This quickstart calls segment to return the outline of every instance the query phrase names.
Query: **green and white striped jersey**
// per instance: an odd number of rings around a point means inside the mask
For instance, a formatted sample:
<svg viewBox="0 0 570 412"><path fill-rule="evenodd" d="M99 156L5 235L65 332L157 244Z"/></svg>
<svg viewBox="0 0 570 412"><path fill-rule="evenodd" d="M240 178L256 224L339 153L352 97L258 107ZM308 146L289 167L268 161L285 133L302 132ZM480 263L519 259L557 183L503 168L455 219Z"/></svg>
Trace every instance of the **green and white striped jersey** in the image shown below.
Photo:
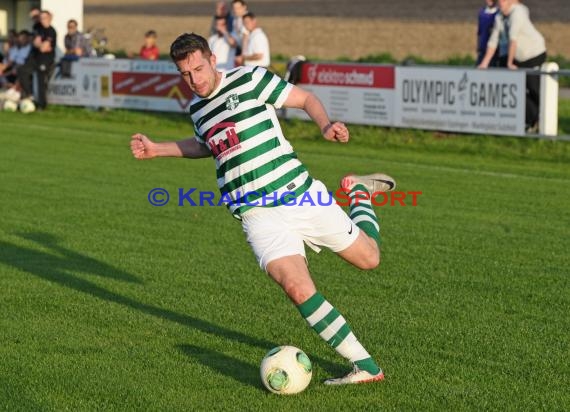
<svg viewBox="0 0 570 412"><path fill-rule="evenodd" d="M304 193L311 184L312 180L305 167L298 159L289 142L285 139L274 108L280 108L291 91L292 85L262 67L240 67L231 71L223 73L219 86L206 98L195 96L190 105L190 113L193 122L197 140L207 146L215 159L218 187L231 212L238 216L254 206L273 206L285 195L289 198L297 197Z"/></svg>

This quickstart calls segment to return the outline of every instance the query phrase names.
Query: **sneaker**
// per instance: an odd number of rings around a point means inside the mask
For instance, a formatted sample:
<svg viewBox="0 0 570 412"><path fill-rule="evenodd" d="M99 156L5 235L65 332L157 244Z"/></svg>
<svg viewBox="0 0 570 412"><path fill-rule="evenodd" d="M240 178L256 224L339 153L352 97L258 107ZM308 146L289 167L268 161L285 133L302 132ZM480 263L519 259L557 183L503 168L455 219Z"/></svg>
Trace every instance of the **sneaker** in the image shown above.
<svg viewBox="0 0 570 412"><path fill-rule="evenodd" d="M534 134L538 133L539 129L539 127L538 122L535 122L535 123L531 125L527 125L525 130L527 134Z"/></svg>
<svg viewBox="0 0 570 412"><path fill-rule="evenodd" d="M353 370L344 377L334 378L325 380L324 385L338 385L355 384L368 383L380 381L384 380L384 374L382 370L377 374L373 375L366 371L360 369L355 365Z"/></svg>
<svg viewBox="0 0 570 412"><path fill-rule="evenodd" d="M354 186L358 184L364 185L370 193L381 192L386 192L394 190L396 186L395 180L391 177L387 175L379 173L367 175L354 175L350 174L345 176L341 179L340 186L343 189L351 191Z"/></svg>

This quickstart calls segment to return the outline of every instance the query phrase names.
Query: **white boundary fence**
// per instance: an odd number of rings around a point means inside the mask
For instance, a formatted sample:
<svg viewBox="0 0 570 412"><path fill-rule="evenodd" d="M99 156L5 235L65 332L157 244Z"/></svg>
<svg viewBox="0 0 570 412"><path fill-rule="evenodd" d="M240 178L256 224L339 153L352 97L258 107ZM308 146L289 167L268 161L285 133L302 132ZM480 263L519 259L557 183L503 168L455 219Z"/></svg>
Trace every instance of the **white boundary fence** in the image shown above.
<svg viewBox="0 0 570 412"><path fill-rule="evenodd" d="M333 119L351 123L382 126L424 129L466 133L525 136L525 81L527 73L540 73L535 71L479 70L474 68L417 66L405 67L387 65L304 62L301 67L298 85L315 93L322 101ZM57 69L49 85L49 101L56 104L181 112L187 110L191 97L190 91L179 75L173 63L166 61L83 59L73 65L71 78L59 78ZM553 73L558 73L558 65L547 62L542 68L539 134L532 137L556 137L558 130L558 79ZM299 110L289 109L283 112L286 118L306 118L306 114Z"/></svg>

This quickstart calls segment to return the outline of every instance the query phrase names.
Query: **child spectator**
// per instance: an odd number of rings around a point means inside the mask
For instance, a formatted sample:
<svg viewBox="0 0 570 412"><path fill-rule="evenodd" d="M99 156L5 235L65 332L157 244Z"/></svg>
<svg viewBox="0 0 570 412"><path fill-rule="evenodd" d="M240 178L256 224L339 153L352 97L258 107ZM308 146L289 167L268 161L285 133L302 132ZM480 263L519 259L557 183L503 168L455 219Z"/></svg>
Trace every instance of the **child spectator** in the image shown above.
<svg viewBox="0 0 570 412"><path fill-rule="evenodd" d="M495 17L498 12L495 0L485 0L486 5L481 8L479 12L478 20L477 43L477 66L481 63L486 54L487 46L495 21ZM495 55L490 63L490 66L496 66L497 55Z"/></svg>
<svg viewBox="0 0 570 412"><path fill-rule="evenodd" d="M150 30L145 33L144 43L140 50L139 57L146 60L158 60L159 56L159 50L156 45L157 35L156 31Z"/></svg>

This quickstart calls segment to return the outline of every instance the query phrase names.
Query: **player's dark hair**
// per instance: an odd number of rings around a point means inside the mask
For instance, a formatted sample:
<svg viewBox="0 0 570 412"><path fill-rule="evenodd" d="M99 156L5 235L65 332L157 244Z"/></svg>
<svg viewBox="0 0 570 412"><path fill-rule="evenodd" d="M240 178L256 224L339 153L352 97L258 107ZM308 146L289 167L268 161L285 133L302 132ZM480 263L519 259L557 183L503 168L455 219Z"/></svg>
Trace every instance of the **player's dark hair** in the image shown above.
<svg viewBox="0 0 570 412"><path fill-rule="evenodd" d="M248 18L255 19L256 17L254 13L253 12L249 12L245 14L242 17L242 19Z"/></svg>
<svg viewBox="0 0 570 412"><path fill-rule="evenodd" d="M71 20L68 20L67 24L69 25L70 24L75 24L73 25L78 26L78 24L77 20L73 19L69 19Z"/></svg>
<svg viewBox="0 0 570 412"><path fill-rule="evenodd" d="M188 55L200 50L204 56L208 58L212 54L209 46L207 40L203 37L194 33L186 33L181 35L171 44L170 51L170 56L173 61L176 62L184 60Z"/></svg>
<svg viewBox="0 0 570 412"><path fill-rule="evenodd" d="M145 33L145 37L157 37L157 32L154 30L150 30Z"/></svg>

